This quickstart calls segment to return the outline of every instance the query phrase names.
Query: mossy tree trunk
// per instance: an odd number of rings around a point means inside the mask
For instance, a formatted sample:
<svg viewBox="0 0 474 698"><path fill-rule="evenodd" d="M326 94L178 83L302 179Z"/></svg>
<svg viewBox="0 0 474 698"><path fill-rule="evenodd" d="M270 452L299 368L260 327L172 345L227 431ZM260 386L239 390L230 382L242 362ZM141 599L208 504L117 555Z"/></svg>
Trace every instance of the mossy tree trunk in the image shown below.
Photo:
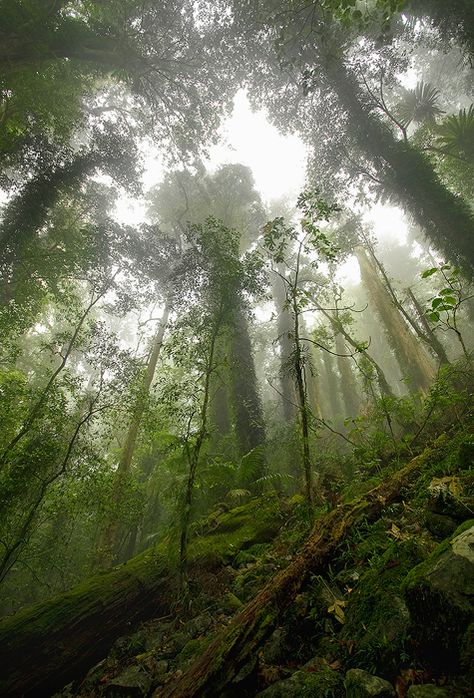
<svg viewBox="0 0 474 698"><path fill-rule="evenodd" d="M24 609L0 622L0 694L7 696L24 696L30 698L50 695L72 680L76 680L104 656L116 638L129 633L139 621L169 613L176 599L176 577L169 559L169 541L165 540L154 548L150 549L123 565L90 578L70 591ZM231 562L239 551L256 543L269 542L276 534L281 522L278 498L274 495L252 501L228 512L222 512L213 517L209 530L194 538L189 557L189 574L204 568L216 569Z"/></svg>
<svg viewBox="0 0 474 698"><path fill-rule="evenodd" d="M248 323L243 308L240 304L236 309L232 331L231 376L232 400L234 407L237 442L241 456L265 442L265 431L262 407L258 391L256 374ZM256 476L264 475L263 471Z"/></svg>
<svg viewBox="0 0 474 698"><path fill-rule="evenodd" d="M449 259L470 272L474 267L474 216L467 203L447 189L437 175L429 159L406 140L397 140L389 128L375 114L371 102L362 92L355 77L344 65L331 46L324 51L326 76L348 116L348 128L358 146L373 163L382 186L391 199L410 213L432 244Z"/></svg>
<svg viewBox="0 0 474 698"><path fill-rule="evenodd" d="M359 413L360 407L360 394L355 375L350 364L347 356L348 352L342 334L338 333L335 338L335 347L337 355L337 362L338 368L341 378L340 384L345 410L345 417L354 417Z"/></svg>
<svg viewBox="0 0 474 698"><path fill-rule="evenodd" d="M156 690L153 698L213 698L221 694L243 667L256 656L259 648L281 620L283 614L313 574L323 573L342 540L359 524L377 519L391 502L402 496L402 491L418 478L425 465L440 455L446 437L440 437L433 445L411 461L388 480L352 503L339 506L318 521L306 544L289 565L265 586L263 590L238 613L227 628L214 639L200 658L172 685Z"/></svg>

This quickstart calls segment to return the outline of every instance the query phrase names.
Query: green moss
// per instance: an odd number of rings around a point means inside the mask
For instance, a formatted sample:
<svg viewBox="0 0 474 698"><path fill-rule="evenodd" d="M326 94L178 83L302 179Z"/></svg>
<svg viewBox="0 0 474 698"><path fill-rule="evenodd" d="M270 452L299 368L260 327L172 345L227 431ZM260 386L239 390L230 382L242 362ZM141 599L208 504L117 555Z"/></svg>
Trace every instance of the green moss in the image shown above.
<svg viewBox="0 0 474 698"><path fill-rule="evenodd" d="M301 678L302 687L301 688L301 698L315 698L316 696L322 698L343 698L345 695L344 685L342 676L328 667L322 667L314 672L304 671L296 672Z"/></svg>
<svg viewBox="0 0 474 698"><path fill-rule="evenodd" d="M385 674L395 672L400 662L400 657L405 651L409 625L409 616L401 591L401 584L409 570L423 559L424 551L415 540L397 541L392 539L384 553L378 558L377 563L360 578L357 589L351 594L346 611L346 621L342 633L343 639L356 643L349 661L350 665L372 672L383 670Z"/></svg>
<svg viewBox="0 0 474 698"><path fill-rule="evenodd" d="M224 562L231 562L240 550L246 549L258 543L266 543L272 540L278 530L280 524L279 511L280 507L276 494L252 500L244 505L220 514L216 520L215 527L204 536L200 537L196 536L190 544L190 560L206 564L210 561L218 559Z"/></svg>
<svg viewBox="0 0 474 698"><path fill-rule="evenodd" d="M178 664L182 664L186 662L190 659L203 653L210 641L210 638L206 637L200 637L188 641L181 651L178 657Z"/></svg>
<svg viewBox="0 0 474 698"><path fill-rule="evenodd" d="M431 555L430 555L422 562L411 569L402 583L401 590L404 592L408 591L423 581L428 571L432 568L434 563L440 558L442 554L449 550L453 539L474 525L474 520L471 519L464 522L455 530L453 534L438 545Z"/></svg>

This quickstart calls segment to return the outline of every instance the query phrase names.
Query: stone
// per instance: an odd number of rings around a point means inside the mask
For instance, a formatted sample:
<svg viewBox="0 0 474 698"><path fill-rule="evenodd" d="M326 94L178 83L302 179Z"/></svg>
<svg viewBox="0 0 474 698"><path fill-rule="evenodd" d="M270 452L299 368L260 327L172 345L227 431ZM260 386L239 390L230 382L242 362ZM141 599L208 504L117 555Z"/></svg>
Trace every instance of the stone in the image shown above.
<svg viewBox="0 0 474 698"><path fill-rule="evenodd" d="M229 591L225 595L222 604L223 610L227 613L232 614L239 610L243 606L242 602L236 595Z"/></svg>
<svg viewBox="0 0 474 698"><path fill-rule="evenodd" d="M452 517L434 512L428 511L425 517L425 525L429 532L437 539L442 540L452 535L455 531L458 524Z"/></svg>
<svg viewBox="0 0 474 698"><path fill-rule="evenodd" d="M469 507L465 505L460 497L460 489L459 478L447 477L441 478L434 478L431 482L428 488L429 496L427 507L433 513L451 517L459 523L470 518L471 514Z"/></svg>
<svg viewBox="0 0 474 698"><path fill-rule="evenodd" d="M344 698L344 693L343 678L338 672L334 671L327 666L323 666L319 671L309 671L301 670L297 671L290 677L281 681L276 682L261 692L257 694L258 698L300 698L303 696L306 698L322 698L322 696L331 696L334 698Z"/></svg>
<svg viewBox="0 0 474 698"><path fill-rule="evenodd" d="M411 570L403 584L404 591L411 618L411 634L418 657L425 662L429 663L436 672L444 672L449 675L458 671L460 663L460 649L463 637L469 625L474 619L474 526L472 521L460 527L452 540L442 542L425 561Z"/></svg>
<svg viewBox="0 0 474 698"><path fill-rule="evenodd" d="M387 681L379 677L374 676L363 670L359 669L350 669L346 674L344 683L347 698L395 698L396 695L393 686Z"/></svg>
<svg viewBox="0 0 474 698"><path fill-rule="evenodd" d="M127 698L141 698L148 695L152 686L152 679L148 673L138 666L130 666L123 672L108 683L106 691L107 698L113 698L121 696L127 696Z"/></svg>
<svg viewBox="0 0 474 698"><path fill-rule="evenodd" d="M271 665L279 664L283 657L285 652L285 647L286 633L283 627L277 627L265 644L262 651L263 657L266 664Z"/></svg>

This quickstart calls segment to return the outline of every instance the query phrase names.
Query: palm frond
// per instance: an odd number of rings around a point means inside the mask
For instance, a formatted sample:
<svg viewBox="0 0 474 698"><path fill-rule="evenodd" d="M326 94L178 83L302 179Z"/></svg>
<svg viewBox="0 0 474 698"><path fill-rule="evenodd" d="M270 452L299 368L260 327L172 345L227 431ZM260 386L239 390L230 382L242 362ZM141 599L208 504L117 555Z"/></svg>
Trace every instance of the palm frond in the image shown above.
<svg viewBox="0 0 474 698"><path fill-rule="evenodd" d="M451 115L445 118L442 123L438 126L437 131L436 146L448 154L460 154L470 159L474 158L474 105L471 105L468 110L462 108L457 115Z"/></svg>
<svg viewBox="0 0 474 698"><path fill-rule="evenodd" d="M398 119L405 128L411 123L422 123L428 121L434 121L436 117L444 113L438 106L439 90L427 82L419 81L414 89L406 91L404 97L397 107L396 112Z"/></svg>

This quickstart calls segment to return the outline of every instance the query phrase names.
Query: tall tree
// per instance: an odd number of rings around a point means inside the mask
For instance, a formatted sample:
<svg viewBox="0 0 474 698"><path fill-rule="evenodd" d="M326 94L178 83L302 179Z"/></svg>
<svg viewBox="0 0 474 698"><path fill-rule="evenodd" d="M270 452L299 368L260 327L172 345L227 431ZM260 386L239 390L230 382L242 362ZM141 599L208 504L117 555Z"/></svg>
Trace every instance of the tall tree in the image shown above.
<svg viewBox="0 0 474 698"><path fill-rule="evenodd" d="M402 370L413 382L415 388L425 390L429 387L434 377L434 369L426 353L416 340L397 309L393 306L388 292L378 274L377 269L364 249L357 247L356 254L360 268L363 282L367 289L380 317L386 328L388 342L393 346Z"/></svg>

